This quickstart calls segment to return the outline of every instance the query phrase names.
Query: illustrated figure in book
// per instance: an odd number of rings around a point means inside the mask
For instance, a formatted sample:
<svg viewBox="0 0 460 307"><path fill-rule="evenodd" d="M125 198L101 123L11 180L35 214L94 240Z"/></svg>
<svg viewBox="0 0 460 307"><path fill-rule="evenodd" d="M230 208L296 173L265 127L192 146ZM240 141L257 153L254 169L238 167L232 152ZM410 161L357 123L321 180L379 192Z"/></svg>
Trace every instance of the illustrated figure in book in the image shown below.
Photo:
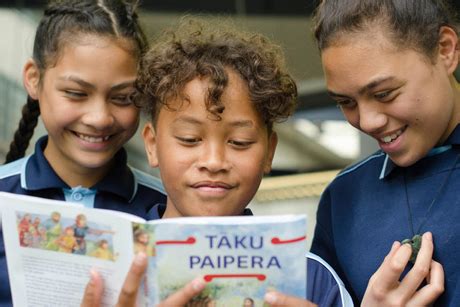
<svg viewBox="0 0 460 307"><path fill-rule="evenodd" d="M46 230L46 242L44 246L45 249L50 250L56 251L58 250L58 246L56 242L57 239L60 235L62 231L61 219L61 215L59 212L55 211L56 212L52 212L50 218L46 219L43 224L43 226Z"/></svg>

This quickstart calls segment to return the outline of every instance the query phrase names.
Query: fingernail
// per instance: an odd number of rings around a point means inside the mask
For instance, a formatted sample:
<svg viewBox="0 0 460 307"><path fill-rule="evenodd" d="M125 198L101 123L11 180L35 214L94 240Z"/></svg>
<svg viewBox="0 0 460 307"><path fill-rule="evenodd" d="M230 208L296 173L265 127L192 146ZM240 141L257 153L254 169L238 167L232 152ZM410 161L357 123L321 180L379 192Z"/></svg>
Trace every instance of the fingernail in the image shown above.
<svg viewBox="0 0 460 307"><path fill-rule="evenodd" d="M203 290L205 288L206 284L205 279L204 281L203 277L198 277L200 278L195 278L192 282L192 286L194 290L199 291Z"/></svg>
<svg viewBox="0 0 460 307"><path fill-rule="evenodd" d="M267 303L272 304L276 304L277 298L276 294L272 292L269 292L265 294L264 299Z"/></svg>
<svg viewBox="0 0 460 307"><path fill-rule="evenodd" d="M137 265L141 265L146 261L147 255L143 252L138 252L140 253L136 254L134 261Z"/></svg>
<svg viewBox="0 0 460 307"><path fill-rule="evenodd" d="M393 243L391 249L393 249L397 247L400 243L401 242L396 241L394 242Z"/></svg>
<svg viewBox="0 0 460 307"><path fill-rule="evenodd" d="M423 235L425 238L426 239L432 241L432 233L431 232L427 232Z"/></svg>
<svg viewBox="0 0 460 307"><path fill-rule="evenodd" d="M98 272L94 269L92 268L90 271L90 278L89 283L92 285L96 284L95 283L95 281L98 276Z"/></svg>

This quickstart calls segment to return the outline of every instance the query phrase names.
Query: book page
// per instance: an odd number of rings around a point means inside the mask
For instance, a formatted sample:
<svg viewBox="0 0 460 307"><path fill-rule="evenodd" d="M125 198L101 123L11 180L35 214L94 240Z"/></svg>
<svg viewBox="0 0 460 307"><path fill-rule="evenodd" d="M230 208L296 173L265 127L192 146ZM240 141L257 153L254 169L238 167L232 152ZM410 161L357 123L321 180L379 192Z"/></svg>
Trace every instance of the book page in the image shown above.
<svg viewBox="0 0 460 307"><path fill-rule="evenodd" d="M165 223L158 223L155 228L156 248L156 273L148 275L151 285L149 290L153 290L149 295L151 301L159 302L178 290L195 277L201 275L208 283L206 289L191 302L197 306L242 306L246 303L255 306L263 306L263 296L270 287L289 295L306 297L306 216L282 216L246 217L228 217L172 219ZM156 279L149 278L156 275Z"/></svg>
<svg viewBox="0 0 460 307"><path fill-rule="evenodd" d="M0 193L0 207L2 211L2 223L9 275L12 290L14 306L80 306L85 287L89 280L90 269L94 268L104 277L104 290L103 306L115 306L119 291L132 261L134 248L133 241L132 221L127 219L128 215L114 214L108 210L89 209L69 203L4 193ZM132 217L139 222L142 220Z"/></svg>
<svg viewBox="0 0 460 307"><path fill-rule="evenodd" d="M157 292L157 282L148 282L148 275L151 281L155 280L155 277L157 273L156 266L156 250L155 243L156 235L155 231L157 222L162 222L159 220L157 221L150 221L147 223L134 223L132 224L134 251L135 254L142 252L146 254L148 258L148 266L147 273L141 283L138 294L137 301L137 306L154 306L155 302L153 294ZM150 292L153 295L149 295Z"/></svg>

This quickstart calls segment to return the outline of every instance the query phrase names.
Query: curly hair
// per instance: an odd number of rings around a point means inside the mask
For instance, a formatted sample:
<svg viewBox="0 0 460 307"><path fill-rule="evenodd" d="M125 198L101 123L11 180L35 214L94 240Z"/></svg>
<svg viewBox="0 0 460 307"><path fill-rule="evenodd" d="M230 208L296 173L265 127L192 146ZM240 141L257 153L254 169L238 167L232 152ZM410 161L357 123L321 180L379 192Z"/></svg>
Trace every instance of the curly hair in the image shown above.
<svg viewBox="0 0 460 307"><path fill-rule="evenodd" d="M228 83L228 69L234 70L248 85L250 99L269 130L271 130L274 122L278 122L286 119L293 113L297 103L297 88L295 82L286 70L282 51L280 47L271 42L261 34L243 32L221 22L217 25L194 18L186 18L181 21L175 31L169 30L164 32L154 43L141 62L139 75L136 84L137 91L133 99L136 103L151 119L155 123L161 106L172 108L168 104L171 100L181 96L182 91L186 84L196 78L207 78L209 82L208 94L205 100L206 108L215 120L220 120L225 108L220 99Z"/></svg>

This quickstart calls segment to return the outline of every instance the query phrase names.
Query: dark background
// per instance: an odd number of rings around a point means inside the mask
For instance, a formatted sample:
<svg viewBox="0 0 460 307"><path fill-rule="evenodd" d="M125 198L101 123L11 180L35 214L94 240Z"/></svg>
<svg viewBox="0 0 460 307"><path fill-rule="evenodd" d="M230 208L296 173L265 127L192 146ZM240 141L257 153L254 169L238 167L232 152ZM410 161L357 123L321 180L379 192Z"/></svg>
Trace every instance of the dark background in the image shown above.
<svg viewBox="0 0 460 307"><path fill-rule="evenodd" d="M310 15L320 0L247 0L243 1L235 0L145 0L140 3L142 9L160 12L168 12L211 13L217 13L234 14L241 12L250 15ZM33 8L40 8L45 6L48 1L42 0L0 0L0 6L4 7ZM457 12L460 12L460 0L450 0Z"/></svg>

